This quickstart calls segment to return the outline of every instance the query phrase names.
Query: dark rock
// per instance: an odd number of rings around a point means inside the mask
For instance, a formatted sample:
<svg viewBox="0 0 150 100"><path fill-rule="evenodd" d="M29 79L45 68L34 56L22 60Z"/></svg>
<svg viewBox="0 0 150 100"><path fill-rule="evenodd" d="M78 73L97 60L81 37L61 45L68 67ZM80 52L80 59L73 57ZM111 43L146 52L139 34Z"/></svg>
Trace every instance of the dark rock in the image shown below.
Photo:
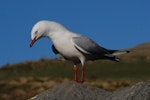
<svg viewBox="0 0 150 100"><path fill-rule="evenodd" d="M30 100L150 100L150 81L146 81L148 82L142 82L138 83L135 85L118 90L113 92L109 92L105 90L95 87L90 86L83 84L72 82L65 83L63 84L48 90L31 98Z"/></svg>

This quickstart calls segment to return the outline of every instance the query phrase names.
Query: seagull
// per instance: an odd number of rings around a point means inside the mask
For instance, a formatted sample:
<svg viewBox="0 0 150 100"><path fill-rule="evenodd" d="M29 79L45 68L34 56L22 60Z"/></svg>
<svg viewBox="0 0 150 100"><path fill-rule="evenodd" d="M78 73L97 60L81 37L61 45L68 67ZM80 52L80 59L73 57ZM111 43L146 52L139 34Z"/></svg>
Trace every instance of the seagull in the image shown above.
<svg viewBox="0 0 150 100"><path fill-rule="evenodd" d="M72 32L65 27L63 25L53 21L43 20L41 20L34 25L31 32L31 38L30 47L32 47L34 43L38 40L43 37L47 37L53 42L52 47L53 52L55 53L57 57L64 60L68 60L74 63L74 81L82 83L84 82L84 75L85 65L85 61L93 61L101 59L106 59L118 62L121 60L115 56L128 53L131 51L125 50L112 50L104 48L99 45L91 39L80 34L79 34ZM80 80L78 80L78 74L77 76L78 70L77 64L81 64L82 65L81 68L82 71Z"/></svg>

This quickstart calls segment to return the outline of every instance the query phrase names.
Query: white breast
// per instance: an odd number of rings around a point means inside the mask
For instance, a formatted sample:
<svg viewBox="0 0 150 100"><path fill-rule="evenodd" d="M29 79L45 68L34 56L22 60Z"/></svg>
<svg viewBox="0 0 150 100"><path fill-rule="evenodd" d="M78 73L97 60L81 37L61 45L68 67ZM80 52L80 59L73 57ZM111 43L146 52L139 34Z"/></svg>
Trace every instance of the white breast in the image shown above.
<svg viewBox="0 0 150 100"><path fill-rule="evenodd" d="M66 33L61 34L63 33L59 34L61 33L55 33L53 37L51 37L51 39L55 46L58 51L63 55L68 58L77 58L75 57L80 58L78 59L85 57L74 47L74 43L73 45L71 38L72 40L72 37L76 36L76 34L70 34L72 33L66 34L68 33L64 34Z"/></svg>

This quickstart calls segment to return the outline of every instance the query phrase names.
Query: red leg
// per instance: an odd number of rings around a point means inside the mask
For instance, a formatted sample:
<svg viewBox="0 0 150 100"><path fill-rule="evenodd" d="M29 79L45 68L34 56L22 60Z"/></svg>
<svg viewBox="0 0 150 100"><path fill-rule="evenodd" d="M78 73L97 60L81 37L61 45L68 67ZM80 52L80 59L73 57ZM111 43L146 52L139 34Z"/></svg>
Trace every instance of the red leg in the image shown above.
<svg viewBox="0 0 150 100"><path fill-rule="evenodd" d="M81 80L77 81L83 83L84 81L84 72L85 68L83 64L82 69Z"/></svg>
<svg viewBox="0 0 150 100"><path fill-rule="evenodd" d="M78 70L77 66L75 64L74 69L74 81L78 82L77 74Z"/></svg>

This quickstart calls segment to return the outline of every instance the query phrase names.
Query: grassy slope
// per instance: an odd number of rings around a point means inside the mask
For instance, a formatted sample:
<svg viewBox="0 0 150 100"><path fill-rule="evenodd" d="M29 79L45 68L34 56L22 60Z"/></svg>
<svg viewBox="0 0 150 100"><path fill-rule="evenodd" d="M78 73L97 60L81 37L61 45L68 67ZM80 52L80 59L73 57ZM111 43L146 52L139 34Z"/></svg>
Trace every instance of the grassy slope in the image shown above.
<svg viewBox="0 0 150 100"><path fill-rule="evenodd" d="M19 64L11 65L7 65L3 66L0 70L0 88L1 86L0 95L0 99L3 100L25 100L35 95L36 94L65 81L66 81L66 77L68 81L72 80L73 76L73 66L70 62L53 60L41 59L41 60L33 62L24 62ZM86 63L85 78L86 83L84 84L88 84L100 87L109 90L113 90L133 84L138 81L149 80L150 80L150 43L146 43L148 44L143 44L134 48L131 48L131 53L126 55L120 56L120 57L122 61L118 63L110 61L104 61L88 62Z"/></svg>
<svg viewBox="0 0 150 100"><path fill-rule="evenodd" d="M147 44L143 44L141 45L131 49L131 53L126 55L121 56L122 61L118 63L110 61L106 61L102 60L102 61L91 62L87 62L86 64L86 68L85 77L88 79L108 80L113 79L111 80L125 79L142 80L149 79L150 77L150 61L150 45L148 42ZM61 78L70 78L70 80L73 76L73 65L70 63L66 61L65 62L54 60L41 59L41 60L33 62L26 62L18 64L12 65L7 65L1 68L0 71L0 80L4 80L13 78L24 77L31 77L29 76L38 77L42 77Z"/></svg>
<svg viewBox="0 0 150 100"><path fill-rule="evenodd" d="M88 62L87 64L85 72L85 78L90 79L107 80L114 79L112 80L124 79L137 80L150 79L150 62L146 61L141 61L132 63L130 62L127 63L127 62L116 63L107 61L103 62L99 61L94 63ZM41 64L37 64L40 62L33 62L35 63L30 62L22 65L23 64L13 65L18 67L6 67L1 69L0 72L0 80L4 80L13 78L24 77L31 77L29 76L38 77L42 77L61 78L70 78L70 80L73 76L73 67L70 63L66 62L62 63L64 62L53 61L46 60L41 62L43 63ZM57 62L57 64L55 63ZM46 63L48 64L45 64ZM80 69L79 70L80 72Z"/></svg>

